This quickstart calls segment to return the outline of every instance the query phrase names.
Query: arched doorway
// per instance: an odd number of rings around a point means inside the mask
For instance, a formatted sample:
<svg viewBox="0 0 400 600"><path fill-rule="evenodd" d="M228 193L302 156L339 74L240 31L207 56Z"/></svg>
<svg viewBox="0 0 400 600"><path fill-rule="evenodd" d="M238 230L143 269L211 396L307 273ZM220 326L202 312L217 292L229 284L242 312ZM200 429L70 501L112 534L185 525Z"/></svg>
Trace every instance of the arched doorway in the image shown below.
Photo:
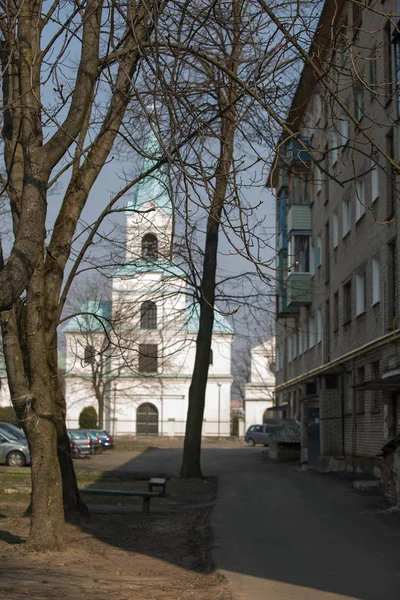
<svg viewBox="0 0 400 600"><path fill-rule="evenodd" d="M153 404L145 403L140 405L137 409L136 424L136 431L137 435L149 435L158 436L158 410Z"/></svg>

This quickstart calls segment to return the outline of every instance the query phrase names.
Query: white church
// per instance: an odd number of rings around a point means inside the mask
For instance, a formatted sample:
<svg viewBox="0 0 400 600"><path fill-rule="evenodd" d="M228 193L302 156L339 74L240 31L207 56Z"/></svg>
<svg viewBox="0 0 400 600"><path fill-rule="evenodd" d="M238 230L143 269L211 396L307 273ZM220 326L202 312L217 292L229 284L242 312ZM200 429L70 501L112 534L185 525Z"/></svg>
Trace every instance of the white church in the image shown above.
<svg viewBox="0 0 400 600"><path fill-rule="evenodd" d="M66 339L65 391L67 404L67 427L78 428L79 414L83 408L90 405L99 410L92 382L104 387L104 427L114 434L177 436L184 436L188 404L188 395L194 363L199 317L199 311L184 273L172 258L173 220L172 205L164 181L163 173L159 170L138 184L132 203L127 209L125 262L113 274L111 300L93 299L82 306L82 314L69 320L64 328ZM216 311L213 335L202 434L206 436L230 436L231 350L234 332L227 320ZM147 158L143 161L142 172L147 171L160 151L155 138L151 137L146 146Z"/></svg>
<svg viewBox="0 0 400 600"><path fill-rule="evenodd" d="M275 336L254 347L250 350L251 358L251 362L250 381L245 384L245 431L252 425L259 424L263 424L265 419L277 416L272 412L274 404L275 372Z"/></svg>

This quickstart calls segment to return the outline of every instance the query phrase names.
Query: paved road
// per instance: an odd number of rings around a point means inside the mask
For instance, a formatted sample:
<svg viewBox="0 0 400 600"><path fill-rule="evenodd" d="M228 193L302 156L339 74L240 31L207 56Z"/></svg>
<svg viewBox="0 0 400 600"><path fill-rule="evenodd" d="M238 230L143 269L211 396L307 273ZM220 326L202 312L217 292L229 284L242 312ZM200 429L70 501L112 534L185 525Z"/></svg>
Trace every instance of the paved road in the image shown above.
<svg viewBox="0 0 400 600"><path fill-rule="evenodd" d="M230 581L235 600L331 600L335 599L396 600L400 597L400 517L396 514L383 514L378 509L384 506L380 497L364 494L353 489L349 480L345 478L300 471L292 465L278 464L263 460L262 448L233 447L206 448L203 452L203 469L205 474L219 476L219 498L213 514L213 524L216 542L215 554L217 565ZM182 450L162 448L127 458L126 453L110 454L107 460L115 462L114 467L137 472L178 474ZM98 457L99 465L105 457Z"/></svg>

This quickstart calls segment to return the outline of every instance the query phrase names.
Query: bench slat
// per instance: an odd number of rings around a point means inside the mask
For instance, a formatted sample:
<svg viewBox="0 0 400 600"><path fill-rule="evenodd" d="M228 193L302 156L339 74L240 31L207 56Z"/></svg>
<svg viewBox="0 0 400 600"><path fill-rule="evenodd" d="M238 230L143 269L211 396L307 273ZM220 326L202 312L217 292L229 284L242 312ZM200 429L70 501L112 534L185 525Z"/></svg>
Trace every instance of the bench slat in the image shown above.
<svg viewBox="0 0 400 600"><path fill-rule="evenodd" d="M110 490L91 488L80 488L79 491L85 493L101 495L119 495L143 497L160 497L160 492L140 491L116 490Z"/></svg>

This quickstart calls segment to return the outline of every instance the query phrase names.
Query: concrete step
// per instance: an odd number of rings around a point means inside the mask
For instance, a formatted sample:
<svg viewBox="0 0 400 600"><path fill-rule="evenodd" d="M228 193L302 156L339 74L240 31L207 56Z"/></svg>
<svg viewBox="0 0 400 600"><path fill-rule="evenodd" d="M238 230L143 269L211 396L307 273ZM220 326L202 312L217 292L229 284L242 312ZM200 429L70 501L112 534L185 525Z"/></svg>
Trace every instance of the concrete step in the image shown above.
<svg viewBox="0 0 400 600"><path fill-rule="evenodd" d="M382 483L378 480L355 480L357 481L353 481L353 487L361 491L371 491L375 489L379 489L381 484Z"/></svg>

